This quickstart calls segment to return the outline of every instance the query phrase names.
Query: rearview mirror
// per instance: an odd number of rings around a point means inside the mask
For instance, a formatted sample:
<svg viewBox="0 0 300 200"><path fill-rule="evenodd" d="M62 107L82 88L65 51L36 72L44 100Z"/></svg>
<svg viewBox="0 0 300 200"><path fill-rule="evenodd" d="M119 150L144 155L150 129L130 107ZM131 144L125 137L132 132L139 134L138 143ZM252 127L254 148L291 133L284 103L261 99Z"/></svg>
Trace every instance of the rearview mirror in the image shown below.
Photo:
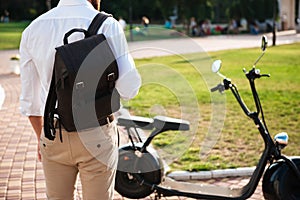
<svg viewBox="0 0 300 200"><path fill-rule="evenodd" d="M268 41L267 37L264 35L262 36L262 40L261 47L262 51L265 51L267 47Z"/></svg>
<svg viewBox="0 0 300 200"><path fill-rule="evenodd" d="M267 36L263 35L262 38L261 42L261 46L262 54L260 56L255 62L253 66L254 69L257 63L258 63L265 53L265 51L267 47L268 41Z"/></svg>
<svg viewBox="0 0 300 200"><path fill-rule="evenodd" d="M217 60L213 62L212 67L212 72L217 73L219 72L221 68L222 62L221 60Z"/></svg>

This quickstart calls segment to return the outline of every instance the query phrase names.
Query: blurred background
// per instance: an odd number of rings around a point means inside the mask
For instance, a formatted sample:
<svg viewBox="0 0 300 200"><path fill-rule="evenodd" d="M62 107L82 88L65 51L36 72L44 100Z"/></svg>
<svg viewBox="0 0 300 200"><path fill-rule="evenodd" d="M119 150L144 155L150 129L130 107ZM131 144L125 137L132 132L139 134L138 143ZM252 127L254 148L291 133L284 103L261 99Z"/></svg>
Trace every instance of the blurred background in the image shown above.
<svg viewBox="0 0 300 200"><path fill-rule="evenodd" d="M299 23L299 12L300 8L299 4L300 0L167 0L169 1L161 0L102 0L101 6L101 10L113 14L116 19L123 18L129 24L141 24L143 16L146 16L151 24L163 24L172 28L187 28L190 23L191 18L195 18L197 23L202 23L206 20L213 24L230 24L232 19L236 20L237 26L243 26L246 21L248 26L255 23L261 31L269 31L266 29L272 29L273 21L276 21L277 29L282 30L295 29ZM0 13L2 22L15 21L32 20L41 14L56 6L59 0L0 0Z"/></svg>

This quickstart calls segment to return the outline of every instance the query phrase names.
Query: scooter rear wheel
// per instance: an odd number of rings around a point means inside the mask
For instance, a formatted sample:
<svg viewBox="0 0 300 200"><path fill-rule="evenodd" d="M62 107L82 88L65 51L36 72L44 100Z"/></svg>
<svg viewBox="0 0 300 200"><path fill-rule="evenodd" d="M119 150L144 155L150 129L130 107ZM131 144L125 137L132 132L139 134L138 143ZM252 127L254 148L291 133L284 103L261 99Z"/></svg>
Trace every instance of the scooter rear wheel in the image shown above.
<svg viewBox="0 0 300 200"><path fill-rule="evenodd" d="M136 174L143 180L148 183L153 184L158 184L161 182L163 173L162 172L162 167L160 164L160 160L155 156L148 152L143 152L143 153L132 150L130 147L119 149L119 160L117 174L116 172L115 188L118 193L124 197L133 199L137 199L146 197L153 193L154 189L148 186L141 184L135 177Z"/></svg>
<svg viewBox="0 0 300 200"><path fill-rule="evenodd" d="M266 172L263 179L263 190L264 198L268 200L299 200L300 198L300 182L297 178L295 174L287 164L283 162L279 162L272 164L272 165ZM299 171L300 169L300 159L296 159L292 160L294 161L298 168Z"/></svg>

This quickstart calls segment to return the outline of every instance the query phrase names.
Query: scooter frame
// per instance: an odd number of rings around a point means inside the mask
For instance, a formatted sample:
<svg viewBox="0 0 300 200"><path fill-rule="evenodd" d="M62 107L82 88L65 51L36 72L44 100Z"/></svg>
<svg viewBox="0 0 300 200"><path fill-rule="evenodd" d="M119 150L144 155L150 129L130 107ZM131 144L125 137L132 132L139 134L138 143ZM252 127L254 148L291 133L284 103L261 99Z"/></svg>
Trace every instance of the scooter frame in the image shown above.
<svg viewBox="0 0 300 200"><path fill-rule="evenodd" d="M222 75L223 79L223 83L211 89L212 92L216 91L223 92L230 89L234 96L247 117L251 118L257 127L262 138L263 138L265 147L258 163L248 183L243 188L226 188L218 186L208 185L199 185L196 192L189 192L166 188L167 187L160 186L161 180L157 180L153 182L145 180L142 173L131 173L133 179L142 187L147 187L151 192L155 192L158 198L172 196L181 196L198 199L212 199L216 200L233 199L246 199L252 196L265 172L274 173L269 169L275 164L287 167L294 172L294 176L300 181L300 157L296 157L290 158L281 154L281 150L287 145L286 140L278 138L274 141L271 136L266 125L261 104L255 85L255 79L270 76L268 75L262 75L259 70L254 67L262 56L255 62L253 69L248 72L244 71L246 76L249 81L256 109L255 113L249 110L241 97L236 86L231 81L231 80ZM143 118L128 118L130 119L122 118L119 119L118 124L126 127L132 144L119 150L123 151L138 151L142 153L148 153L147 148L155 136L165 131L172 130L188 130L188 122L178 120L169 118L157 117L152 121L151 119ZM135 143L130 135L130 128L135 127L136 134L139 135L136 128L154 129L150 135L144 143L142 141L138 136L140 145L135 146ZM262 40L262 49L264 54L267 43L265 35ZM263 191L268 193L269 186L264 186ZM263 179L270 179L271 175L269 174ZM269 162L271 164L266 171L266 168ZM219 73L219 69L214 72ZM159 162L156 167L160 166ZM218 64L222 64L219 60ZM138 158L135 162L139 162ZM153 157L157 160L156 156ZM142 155L137 156L141 157Z"/></svg>

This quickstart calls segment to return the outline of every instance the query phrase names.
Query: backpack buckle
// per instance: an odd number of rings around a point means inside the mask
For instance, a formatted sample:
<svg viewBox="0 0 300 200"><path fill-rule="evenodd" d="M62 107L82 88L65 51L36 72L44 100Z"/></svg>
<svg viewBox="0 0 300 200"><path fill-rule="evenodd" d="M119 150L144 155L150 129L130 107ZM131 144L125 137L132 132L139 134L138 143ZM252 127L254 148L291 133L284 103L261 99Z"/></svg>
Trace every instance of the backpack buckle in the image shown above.
<svg viewBox="0 0 300 200"><path fill-rule="evenodd" d="M114 72L111 73L107 75L107 80L110 81L114 81L115 77L115 76Z"/></svg>
<svg viewBox="0 0 300 200"><path fill-rule="evenodd" d="M76 83L75 86L76 89L81 89L85 87L84 82L81 81L81 82Z"/></svg>

